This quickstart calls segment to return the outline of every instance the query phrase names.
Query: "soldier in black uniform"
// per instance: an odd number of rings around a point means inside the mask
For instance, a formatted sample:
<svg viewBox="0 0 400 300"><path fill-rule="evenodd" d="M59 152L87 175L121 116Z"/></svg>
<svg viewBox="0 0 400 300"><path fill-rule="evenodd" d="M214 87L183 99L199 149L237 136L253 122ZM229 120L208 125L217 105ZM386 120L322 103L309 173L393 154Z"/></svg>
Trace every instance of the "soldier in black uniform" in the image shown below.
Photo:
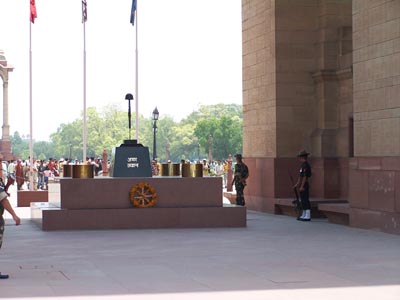
<svg viewBox="0 0 400 300"><path fill-rule="evenodd" d="M294 187L299 188L300 194L300 198L302 209L302 215L296 220L305 221L311 221L311 216L310 210L311 208L309 198L309 179L311 176L311 167L308 162L308 155L310 154L303 150L297 155L301 163L298 180Z"/></svg>
<svg viewBox="0 0 400 300"><path fill-rule="evenodd" d="M244 191L244 189L246 185L246 180L249 176L249 173L247 165L243 163L241 154L237 154L235 155L236 161L236 163L234 171L234 176L231 186L235 183L236 195L236 204L241 206L245 206Z"/></svg>

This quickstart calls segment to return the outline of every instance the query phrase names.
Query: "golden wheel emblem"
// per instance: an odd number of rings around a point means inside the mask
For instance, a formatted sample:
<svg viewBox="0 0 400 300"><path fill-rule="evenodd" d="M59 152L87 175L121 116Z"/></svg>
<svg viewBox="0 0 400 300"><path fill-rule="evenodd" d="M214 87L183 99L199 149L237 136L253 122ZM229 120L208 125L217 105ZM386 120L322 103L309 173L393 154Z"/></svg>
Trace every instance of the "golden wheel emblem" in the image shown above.
<svg viewBox="0 0 400 300"><path fill-rule="evenodd" d="M155 206L157 197L157 195L154 188L147 183L138 183L132 187L129 194L131 203L136 207L144 208L149 207Z"/></svg>

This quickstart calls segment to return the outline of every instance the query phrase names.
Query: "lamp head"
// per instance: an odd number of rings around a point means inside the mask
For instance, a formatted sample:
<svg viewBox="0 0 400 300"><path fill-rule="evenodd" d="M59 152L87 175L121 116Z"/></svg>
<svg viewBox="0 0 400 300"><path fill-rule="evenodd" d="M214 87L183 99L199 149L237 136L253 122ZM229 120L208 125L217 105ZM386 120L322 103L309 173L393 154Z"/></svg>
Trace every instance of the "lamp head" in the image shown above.
<svg viewBox="0 0 400 300"><path fill-rule="evenodd" d="M159 116L159 112L157 108L157 106L153 111L152 116L153 114L153 120L156 121L158 120Z"/></svg>

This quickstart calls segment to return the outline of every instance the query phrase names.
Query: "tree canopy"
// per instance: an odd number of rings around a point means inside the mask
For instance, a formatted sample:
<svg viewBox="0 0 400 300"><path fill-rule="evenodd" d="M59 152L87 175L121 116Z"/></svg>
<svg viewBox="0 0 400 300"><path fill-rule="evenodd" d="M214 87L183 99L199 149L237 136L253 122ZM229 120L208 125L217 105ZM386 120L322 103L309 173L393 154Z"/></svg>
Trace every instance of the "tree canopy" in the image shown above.
<svg viewBox="0 0 400 300"><path fill-rule="evenodd" d="M226 159L229 154L242 152L242 106L234 104L217 104L215 105L204 105L179 122L175 122L172 117L160 115L160 119L156 122L157 128L156 134L157 158L161 161L171 160L177 162L183 159L188 159L192 161L208 157L209 147L211 147L213 159ZM92 157L101 156L104 149L111 155L112 149L120 145L124 140L129 138L127 115L118 105L108 105L99 110L94 107L87 108L87 156ZM82 143L83 125L83 116L67 124L61 124L54 133L50 134L50 141L40 141L34 142L33 149L35 159L62 158L82 159ZM139 142L145 146L149 147L151 158L153 151L153 120L139 115ZM17 131L11 138L13 153L16 157L29 158L29 140L21 138ZM135 138L135 128L132 128L131 138Z"/></svg>

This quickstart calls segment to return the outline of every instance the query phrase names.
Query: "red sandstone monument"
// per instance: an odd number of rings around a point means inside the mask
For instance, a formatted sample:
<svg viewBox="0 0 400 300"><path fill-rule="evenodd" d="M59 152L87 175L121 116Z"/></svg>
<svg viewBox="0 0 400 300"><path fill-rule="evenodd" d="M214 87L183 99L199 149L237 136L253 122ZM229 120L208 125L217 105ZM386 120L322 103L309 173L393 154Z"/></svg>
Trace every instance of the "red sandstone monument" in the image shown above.
<svg viewBox="0 0 400 300"><path fill-rule="evenodd" d="M284 205L283 198L291 197L291 192L288 170L297 175L298 162L295 157L299 150L306 149L310 152L313 171L311 195L315 204L337 200L348 200L345 204L324 203L322 209L348 218L349 226L373 229L400 234L400 32L400 1L374 1L354 0L332 1L324 0L318 1L242 0L243 92L243 156L251 172L246 192L246 202L249 209L268 212L280 212Z"/></svg>

